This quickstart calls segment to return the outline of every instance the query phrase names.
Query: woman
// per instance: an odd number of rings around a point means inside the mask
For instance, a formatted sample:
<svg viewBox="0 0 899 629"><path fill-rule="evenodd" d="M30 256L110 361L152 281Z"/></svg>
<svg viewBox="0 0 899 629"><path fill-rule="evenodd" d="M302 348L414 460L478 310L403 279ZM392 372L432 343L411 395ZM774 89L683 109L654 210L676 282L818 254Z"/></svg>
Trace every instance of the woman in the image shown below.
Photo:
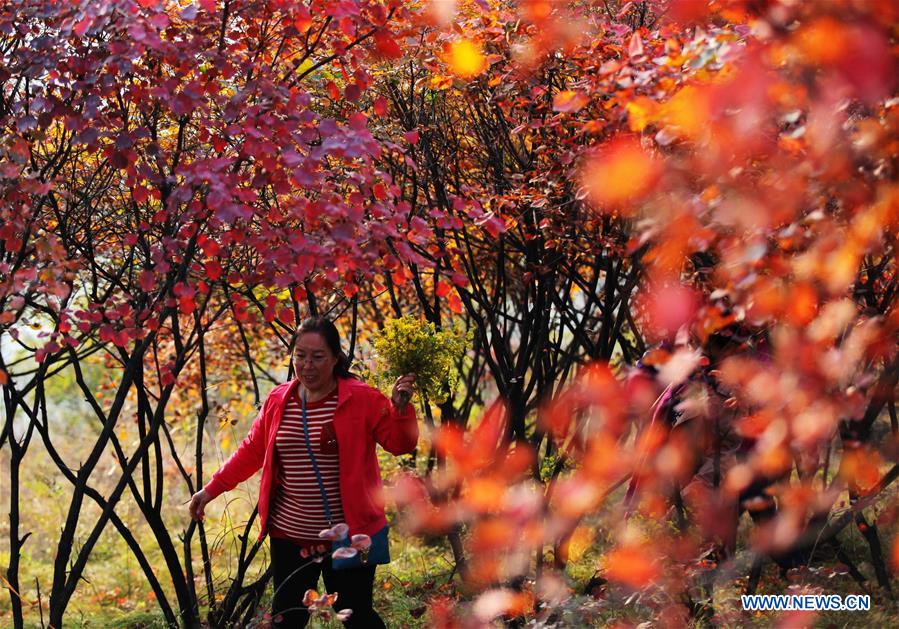
<svg viewBox="0 0 899 629"><path fill-rule="evenodd" d="M394 383L391 400L350 374L348 357L341 351L339 334L333 323L319 316L305 320L296 333L292 358L297 378L272 389L245 440L205 487L192 497L189 509L195 521L203 517L205 504L262 469L258 508L262 530L260 537L270 535L272 568L275 591L272 614L275 627L304 627L310 615L301 603L306 589L316 589L321 574L328 592L339 592L334 608L353 610L345 626L385 627L371 605L375 565L335 570L329 552L320 563L307 559L325 544L318 533L344 521L352 534L386 534L386 517L379 497L381 482L375 444L396 455L412 452L418 440L418 425L413 407L408 403L415 375L404 375Z"/></svg>

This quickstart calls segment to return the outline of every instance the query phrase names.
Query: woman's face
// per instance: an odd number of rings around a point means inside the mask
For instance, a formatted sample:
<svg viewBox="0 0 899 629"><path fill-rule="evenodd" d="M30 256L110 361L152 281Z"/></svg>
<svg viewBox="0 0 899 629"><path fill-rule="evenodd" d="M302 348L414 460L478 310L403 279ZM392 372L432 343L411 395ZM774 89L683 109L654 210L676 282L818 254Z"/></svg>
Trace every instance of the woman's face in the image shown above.
<svg viewBox="0 0 899 629"><path fill-rule="evenodd" d="M294 368L301 382L306 389L312 391L319 391L334 386L334 369L339 359L331 351L322 336L315 332L305 332L298 337L293 356Z"/></svg>

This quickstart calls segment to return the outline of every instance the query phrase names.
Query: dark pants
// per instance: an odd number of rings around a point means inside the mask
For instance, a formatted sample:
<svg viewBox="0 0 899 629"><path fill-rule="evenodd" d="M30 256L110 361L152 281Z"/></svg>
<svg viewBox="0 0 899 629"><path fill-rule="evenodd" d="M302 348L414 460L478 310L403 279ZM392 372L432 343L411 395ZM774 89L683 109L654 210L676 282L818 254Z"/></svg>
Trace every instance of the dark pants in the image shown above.
<svg viewBox="0 0 899 629"><path fill-rule="evenodd" d="M319 564L299 556L300 547L288 540L271 538L271 562L275 592L272 607L273 626L282 629L293 629L306 626L310 615L301 602L307 589L318 589L319 575L323 576L327 593L339 593L333 607L337 611L348 608L352 610L352 616L344 623L346 627L380 628L385 626L379 615L373 609L372 600L375 569L374 565L335 571L329 555Z"/></svg>

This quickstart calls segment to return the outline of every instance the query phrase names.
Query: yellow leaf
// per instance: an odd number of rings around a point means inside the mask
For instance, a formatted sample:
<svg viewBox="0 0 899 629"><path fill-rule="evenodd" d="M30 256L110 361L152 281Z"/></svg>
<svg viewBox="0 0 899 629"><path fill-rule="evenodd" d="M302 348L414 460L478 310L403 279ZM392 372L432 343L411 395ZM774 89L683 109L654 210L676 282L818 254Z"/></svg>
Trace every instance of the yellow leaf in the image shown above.
<svg viewBox="0 0 899 629"><path fill-rule="evenodd" d="M472 78L482 73L487 68L487 62L480 46L472 41L464 39L460 39L451 44L448 53L447 62L452 72L456 75L463 78Z"/></svg>
<svg viewBox="0 0 899 629"><path fill-rule="evenodd" d="M650 123L654 120L656 109L656 103L645 96L641 96L627 103L626 108L630 130L636 132L641 132Z"/></svg>
<svg viewBox="0 0 899 629"><path fill-rule="evenodd" d="M452 80L450 77L439 75L433 75L430 80L430 88L437 90L444 90L449 88L452 84Z"/></svg>
<svg viewBox="0 0 899 629"><path fill-rule="evenodd" d="M590 546L594 538L594 534L591 528L586 526L578 526L570 536L562 549L561 549L567 561L577 561Z"/></svg>
<svg viewBox="0 0 899 629"><path fill-rule="evenodd" d="M687 86L678 91L663 107L662 116L666 123L674 127L681 133L689 137L698 137L706 128L710 119L710 103L707 93L692 86Z"/></svg>

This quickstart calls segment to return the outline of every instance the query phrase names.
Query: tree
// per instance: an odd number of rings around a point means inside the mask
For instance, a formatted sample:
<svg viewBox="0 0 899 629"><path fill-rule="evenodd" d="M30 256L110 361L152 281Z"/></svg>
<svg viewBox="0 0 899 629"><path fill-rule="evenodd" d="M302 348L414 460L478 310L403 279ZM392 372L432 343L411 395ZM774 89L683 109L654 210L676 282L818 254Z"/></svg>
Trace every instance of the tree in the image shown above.
<svg viewBox="0 0 899 629"><path fill-rule="evenodd" d="M601 101L602 118L587 128L603 130L572 156L568 172L595 213L607 220L632 219L631 251L641 248L643 272L631 316L639 336L663 347L643 357L644 370L621 382L602 364L590 369L548 406L543 425L575 464L544 492L535 491L505 454L494 454L502 413L487 413L481 429L464 438L447 431L442 447L451 464L454 502L432 506L414 485L401 485L397 497L412 510L411 523L424 531L464 522L472 530L469 543L480 563L471 569L477 586L488 590L468 613L526 613L534 599L496 586L520 587L531 568L527 562L495 560L516 554L524 538L540 556L546 543L567 540L556 553L592 537L596 521L606 523L614 540L598 576L643 595L660 617L706 617L712 586L731 577L737 517L744 510L760 512L751 550L772 557L785 569L814 561L816 543L833 541L842 527L855 520L869 542L878 582L889 591L888 575L876 528L862 513L895 478L895 468L880 469L892 447L879 451L868 439L897 385L893 269L895 261L894 157L886 147L894 136L892 55L886 42L893 14L839 6L820 13L808 6L768 11L734 2L712 13L675 2L661 21L643 2L604 8L599 33L567 38L565 7L525 3L517 16L538 28L502 33L531 71L573 60L598 58L576 85L553 99L563 113ZM677 533L670 536L632 522L631 513L675 521ZM607 500L631 476L636 483L624 503ZM847 488L851 509L834 513L839 488ZM841 458L839 479L830 481L831 456ZM703 30L667 18L709 21ZM736 458L727 456L728 439L740 445ZM672 398L670 407L658 404L664 394ZM492 33L483 22L475 32Z"/></svg>
<svg viewBox="0 0 899 629"><path fill-rule="evenodd" d="M372 159L380 147L366 130L366 117L352 106L369 81L362 62L391 43L389 25L406 10L377 3L202 2L181 7L160 2L124 1L59 6L40 2L13 2L2 12L5 151L2 166L9 192L5 198L7 275L4 334L16 335L23 320L42 325L48 340L39 347L23 344L36 364L5 375L7 414L2 441L14 449L11 478L18 487L18 467L35 427L73 493L56 552L49 621L58 626L99 536L111 520L142 566L168 622L195 625L200 613L189 552L181 560L169 527L183 525L166 503L164 464L171 456L190 489L203 483L182 465L165 420L184 368L199 361L200 391L196 468L201 473L203 424L208 414L205 347L212 328L231 316L238 327L248 322L247 295L265 287L303 291L354 279L385 252L384 239L396 231ZM76 469L60 450L48 428L41 384L50 369L70 368L97 418L96 442ZM177 604L171 604L141 549L114 511L127 490L140 508L163 555ZM112 399L103 399L83 376L84 360L101 350L115 376ZM121 465L121 475L107 496L92 486L99 459L111 450ZM13 515L11 560L8 572L16 626L23 624L15 566L23 542ZM78 549L72 546L86 497L100 505L101 513ZM115 433L125 413L136 416L140 443L127 453ZM336 71L353 72L353 82L338 94L330 77ZM25 435L15 433L12 414L19 408L30 420ZM187 551L194 528L185 535Z"/></svg>

